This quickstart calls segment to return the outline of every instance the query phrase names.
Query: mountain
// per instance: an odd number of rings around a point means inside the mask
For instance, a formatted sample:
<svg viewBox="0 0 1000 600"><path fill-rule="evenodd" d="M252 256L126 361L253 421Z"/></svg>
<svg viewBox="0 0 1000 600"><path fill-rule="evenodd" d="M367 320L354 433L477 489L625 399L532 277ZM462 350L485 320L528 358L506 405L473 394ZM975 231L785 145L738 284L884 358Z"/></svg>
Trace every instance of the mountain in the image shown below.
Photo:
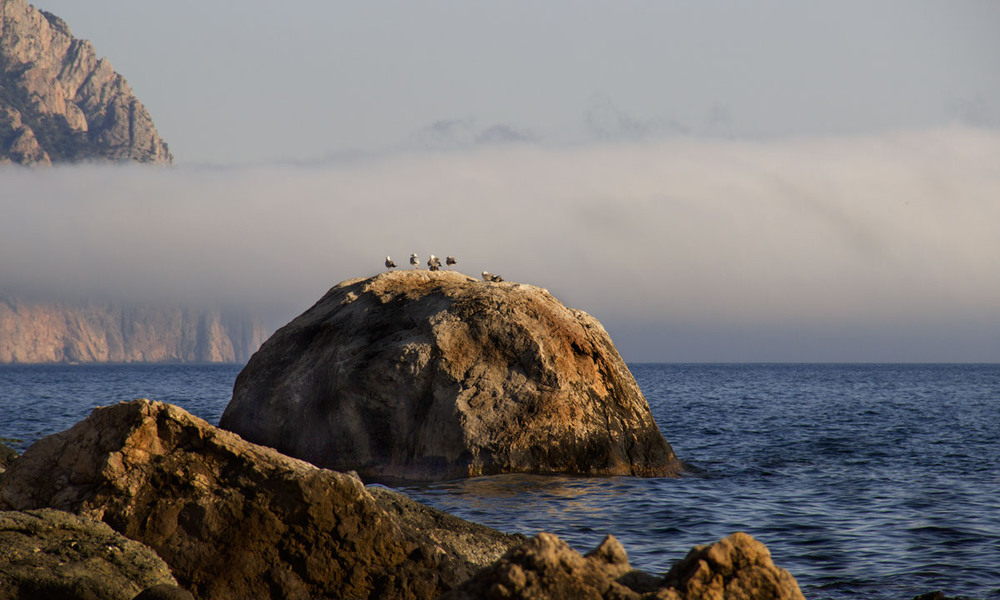
<svg viewBox="0 0 1000 600"><path fill-rule="evenodd" d="M242 311L213 309L169 308L118 304L110 302L27 302L9 298L0 298L0 364L19 363L180 362L243 363L257 350L266 338L266 332L262 321Z"/></svg>
<svg viewBox="0 0 1000 600"><path fill-rule="evenodd" d="M106 59L98 58L91 42L74 38L65 22L52 14L36 9L22 0L0 0L0 164L43 165L78 162L114 162L171 163L173 159L166 144L158 134L148 111L134 95L125 79L115 71Z"/></svg>

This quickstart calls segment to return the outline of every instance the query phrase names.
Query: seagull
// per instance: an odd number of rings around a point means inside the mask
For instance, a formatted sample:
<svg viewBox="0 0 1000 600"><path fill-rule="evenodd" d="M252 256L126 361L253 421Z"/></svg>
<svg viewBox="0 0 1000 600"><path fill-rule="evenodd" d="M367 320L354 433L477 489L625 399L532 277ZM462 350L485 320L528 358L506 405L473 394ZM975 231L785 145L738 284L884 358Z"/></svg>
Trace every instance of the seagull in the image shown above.
<svg viewBox="0 0 1000 600"><path fill-rule="evenodd" d="M435 271L439 270L440 266L440 259L435 256L436 255L431 254L427 262L428 266L431 271Z"/></svg>
<svg viewBox="0 0 1000 600"><path fill-rule="evenodd" d="M391 270L395 268L396 266L395 262L391 260L390 256L386 256L385 263L386 268L391 271Z"/></svg>
<svg viewBox="0 0 1000 600"><path fill-rule="evenodd" d="M482 276L483 280L489 282L502 282L503 278L498 275L492 274L486 271L482 271Z"/></svg>
<svg viewBox="0 0 1000 600"><path fill-rule="evenodd" d="M452 256L447 256L446 259L446 263L449 267L453 267L457 262L456 258Z"/></svg>
<svg viewBox="0 0 1000 600"><path fill-rule="evenodd" d="M414 253L415 254L411 254L409 261L411 265L412 265L414 269L419 269L419 260L418 255Z"/></svg>

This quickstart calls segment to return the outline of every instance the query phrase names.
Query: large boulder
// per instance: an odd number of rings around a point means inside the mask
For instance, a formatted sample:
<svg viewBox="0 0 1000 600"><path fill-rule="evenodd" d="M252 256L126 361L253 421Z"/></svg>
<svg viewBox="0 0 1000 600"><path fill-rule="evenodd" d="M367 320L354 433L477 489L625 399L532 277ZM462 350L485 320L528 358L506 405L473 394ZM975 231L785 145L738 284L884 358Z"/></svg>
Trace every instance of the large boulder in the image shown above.
<svg viewBox="0 0 1000 600"><path fill-rule="evenodd" d="M631 569L625 551L617 540L610 535L594 550L583 557L555 535L542 533L510 551L488 568L481 571L458 588L447 593L439 600L487 600L491 599L550 600L804 600L798 584L788 572L774 565L765 546L745 533L736 533L714 544L693 549L685 559L677 563L665 577L661 578Z"/></svg>
<svg viewBox="0 0 1000 600"><path fill-rule="evenodd" d="M412 503L387 490L370 493L356 476L326 470L240 439L236 434L216 428L175 406L143 399L98 409L71 429L36 442L10 466L0 482L0 509L23 510L50 507L102 520L121 534L150 546L168 563L179 583L200 599L256 598L295 599L345 598L429 599L449 590L522 540Z"/></svg>
<svg viewBox="0 0 1000 600"><path fill-rule="evenodd" d="M176 582L167 565L153 550L114 531L106 523L56 510L45 509L25 512L13 511L0 512L0 600L55 598L67 600L131 600L145 589L155 586L174 586Z"/></svg>
<svg viewBox="0 0 1000 600"><path fill-rule="evenodd" d="M343 282L265 342L237 378L232 399L219 425L251 440L324 467L357 470L363 477L382 480L453 478L510 472L661 476L675 475L683 468L654 421L644 396L599 321L581 311L567 308L544 289L517 283L480 281L453 271L405 270Z"/></svg>

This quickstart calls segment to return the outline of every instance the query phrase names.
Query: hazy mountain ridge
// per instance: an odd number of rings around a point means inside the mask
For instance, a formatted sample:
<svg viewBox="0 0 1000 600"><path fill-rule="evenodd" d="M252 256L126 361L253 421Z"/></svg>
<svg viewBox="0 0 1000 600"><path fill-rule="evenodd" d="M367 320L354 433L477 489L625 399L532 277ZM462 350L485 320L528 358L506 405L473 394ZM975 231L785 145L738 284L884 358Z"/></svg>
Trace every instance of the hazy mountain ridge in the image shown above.
<svg viewBox="0 0 1000 600"><path fill-rule="evenodd" d="M103 58L98 58L91 42L74 38L65 22L54 15L36 9L23 0L0 0L0 163L43 165L64 162L93 161L171 163L173 158L166 143L159 136L148 111L134 95L126 80Z"/></svg>
<svg viewBox="0 0 1000 600"><path fill-rule="evenodd" d="M163 363L182 362L241 363L247 361L265 340L267 333L261 320L243 311L214 309L162 308L91 301L74 303L60 302L23 301L11 298L0 298L0 364L21 363L61 363L144 362Z"/></svg>

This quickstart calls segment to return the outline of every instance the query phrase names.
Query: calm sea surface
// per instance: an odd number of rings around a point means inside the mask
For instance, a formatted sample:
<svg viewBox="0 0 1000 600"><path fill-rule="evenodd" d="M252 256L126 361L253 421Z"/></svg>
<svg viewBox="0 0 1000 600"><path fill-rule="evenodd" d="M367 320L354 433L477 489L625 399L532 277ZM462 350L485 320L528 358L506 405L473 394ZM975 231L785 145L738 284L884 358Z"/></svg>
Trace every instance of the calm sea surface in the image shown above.
<svg viewBox="0 0 1000 600"><path fill-rule="evenodd" d="M477 522L530 535L543 530L555 532L583 552L612 532L623 542L635 567L662 573L694 545L708 543L741 529L767 544L776 563L793 573L809 599L864 598L902 600L934 590L981 599L1000 599L1000 365L630 365L661 429L680 457L704 471L701 475L670 479L497 476L400 488L415 499ZM239 366L127 366L0 366L0 437L20 451L41 437L68 428L98 406L144 396L173 403L216 424L229 399Z"/></svg>

